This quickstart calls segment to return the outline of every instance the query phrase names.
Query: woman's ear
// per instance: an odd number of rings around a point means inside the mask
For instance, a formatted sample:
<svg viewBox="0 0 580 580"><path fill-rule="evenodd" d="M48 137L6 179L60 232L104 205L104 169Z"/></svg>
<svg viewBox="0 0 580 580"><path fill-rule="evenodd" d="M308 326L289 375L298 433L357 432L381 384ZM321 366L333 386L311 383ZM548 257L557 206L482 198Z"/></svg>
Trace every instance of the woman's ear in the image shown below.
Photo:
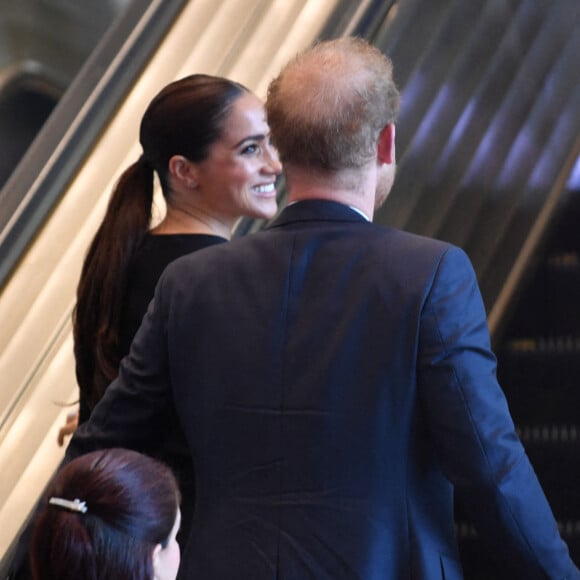
<svg viewBox="0 0 580 580"><path fill-rule="evenodd" d="M377 156L377 159L380 164L393 164L395 161L395 125L392 123L384 127L379 136Z"/></svg>
<svg viewBox="0 0 580 580"><path fill-rule="evenodd" d="M189 189L193 189L197 188L196 169L194 164L186 158L180 155L173 155L169 161L169 172L173 177L174 179L183 184Z"/></svg>
<svg viewBox="0 0 580 580"><path fill-rule="evenodd" d="M154 580L158 580L161 576L159 574L159 559L162 548L161 544L157 544L154 549L152 555Z"/></svg>

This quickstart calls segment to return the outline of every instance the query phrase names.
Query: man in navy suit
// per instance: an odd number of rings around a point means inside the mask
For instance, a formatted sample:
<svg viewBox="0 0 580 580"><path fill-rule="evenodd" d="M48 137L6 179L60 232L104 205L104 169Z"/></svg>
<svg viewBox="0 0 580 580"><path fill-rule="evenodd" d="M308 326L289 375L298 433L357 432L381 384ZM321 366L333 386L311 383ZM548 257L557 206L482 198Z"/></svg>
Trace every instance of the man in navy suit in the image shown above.
<svg viewBox="0 0 580 580"><path fill-rule="evenodd" d="M350 38L321 43L292 60L269 86L267 112L274 143L285 166L289 204L267 230L187 256L168 267L119 375L86 425L77 430L66 454L69 458L97 447L119 445L142 448L162 430L164 411L173 401L191 446L197 474L196 518L182 564L181 578L211 580L421 580L461 578L452 507L454 486L465 491L477 529L517 579L580 579L515 429L496 376L483 305L471 263L463 251L449 244L372 224L373 211L387 197L395 176L395 123L399 100L388 59L364 41Z"/></svg>

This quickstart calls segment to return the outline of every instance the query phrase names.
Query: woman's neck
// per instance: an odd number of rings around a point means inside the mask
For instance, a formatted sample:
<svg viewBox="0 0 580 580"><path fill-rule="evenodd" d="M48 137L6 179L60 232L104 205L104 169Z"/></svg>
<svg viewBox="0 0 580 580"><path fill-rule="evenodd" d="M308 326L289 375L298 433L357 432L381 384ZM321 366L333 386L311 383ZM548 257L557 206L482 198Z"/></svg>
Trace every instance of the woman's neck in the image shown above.
<svg viewBox="0 0 580 580"><path fill-rule="evenodd" d="M230 240L232 229L234 224L227 223L201 211L189 209L187 210L175 208L168 206L166 214L162 221L155 227L150 232L155 235L182 234L206 234L219 236Z"/></svg>

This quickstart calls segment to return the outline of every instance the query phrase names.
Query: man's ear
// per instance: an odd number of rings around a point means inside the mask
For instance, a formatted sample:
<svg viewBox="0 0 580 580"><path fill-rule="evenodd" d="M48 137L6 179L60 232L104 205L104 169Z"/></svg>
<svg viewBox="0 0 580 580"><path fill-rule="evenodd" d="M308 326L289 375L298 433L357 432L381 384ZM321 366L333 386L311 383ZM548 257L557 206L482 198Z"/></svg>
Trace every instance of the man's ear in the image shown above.
<svg viewBox="0 0 580 580"><path fill-rule="evenodd" d="M187 189L195 189L197 185L195 166L194 164L184 157L180 155L173 155L169 161L169 173L180 182L186 185Z"/></svg>
<svg viewBox="0 0 580 580"><path fill-rule="evenodd" d="M395 161L395 125L392 123L384 127L379 136L377 158L378 162L382 164L393 164Z"/></svg>

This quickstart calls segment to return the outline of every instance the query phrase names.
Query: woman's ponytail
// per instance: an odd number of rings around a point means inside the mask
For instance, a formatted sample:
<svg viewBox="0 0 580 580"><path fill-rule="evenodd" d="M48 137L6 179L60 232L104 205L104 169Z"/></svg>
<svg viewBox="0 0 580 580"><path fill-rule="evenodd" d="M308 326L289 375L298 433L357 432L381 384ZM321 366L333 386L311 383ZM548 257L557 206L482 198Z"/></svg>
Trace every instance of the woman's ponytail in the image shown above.
<svg viewBox="0 0 580 580"><path fill-rule="evenodd" d="M131 258L143 240L150 226L153 196L153 168L143 154L138 161L125 170L113 190L104 218L91 243L84 262L77 290L77 299L73 323L77 379L81 392L81 397L91 410L101 397L106 387L117 376L119 361L118 349L122 308Z"/></svg>

